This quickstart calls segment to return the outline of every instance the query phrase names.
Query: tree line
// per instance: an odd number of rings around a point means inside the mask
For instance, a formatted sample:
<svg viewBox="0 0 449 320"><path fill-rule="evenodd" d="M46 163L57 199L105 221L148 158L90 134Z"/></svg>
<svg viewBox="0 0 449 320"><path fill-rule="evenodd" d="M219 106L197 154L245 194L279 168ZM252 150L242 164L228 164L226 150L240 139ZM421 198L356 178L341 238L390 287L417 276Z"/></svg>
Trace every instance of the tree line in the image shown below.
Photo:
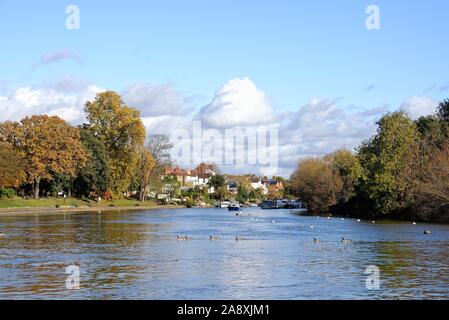
<svg viewBox="0 0 449 320"><path fill-rule="evenodd" d="M393 218L440 222L449 222L449 99L440 103L435 114L413 120L403 112L386 113L377 123L378 127L376 134L364 142L353 152L345 149L341 149L323 157L312 157L301 160L291 178L291 187L293 192L307 202L310 213L331 213L361 217L378 218Z"/></svg>
<svg viewBox="0 0 449 320"><path fill-rule="evenodd" d="M164 136L151 136L146 144L146 131L137 109L125 105L121 97L116 92L108 91L96 95L95 100L86 102L84 110L87 122L75 128L57 116L39 115L27 117L18 122L7 121L0 124L0 191L2 195L11 196L17 192L22 195L37 198L43 196L54 195L62 190L69 196L86 197L121 198L133 191L137 191L136 197L143 201L149 188L168 160L166 150L170 148L168 141Z"/></svg>

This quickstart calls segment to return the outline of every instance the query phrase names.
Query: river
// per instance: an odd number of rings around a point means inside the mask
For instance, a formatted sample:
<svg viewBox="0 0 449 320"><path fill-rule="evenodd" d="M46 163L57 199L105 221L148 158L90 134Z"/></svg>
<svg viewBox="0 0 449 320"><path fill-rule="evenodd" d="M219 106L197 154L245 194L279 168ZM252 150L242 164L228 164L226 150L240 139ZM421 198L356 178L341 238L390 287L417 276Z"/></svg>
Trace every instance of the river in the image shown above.
<svg viewBox="0 0 449 320"><path fill-rule="evenodd" d="M245 208L239 217L223 209L167 209L144 211L8 216L0 215L0 276L0 299L449 299L449 225L414 224L407 222L375 222L336 218L298 216L287 210L261 210L257 208ZM80 288L73 290L66 289L66 268L70 265L78 265L80 273ZM368 266L377 266L380 271L379 290L368 290L366 284ZM176 241L177 235L192 237L190 241ZM352 239L352 243L341 243L341 237ZM210 234L221 239L216 241L209 241ZM424 230L431 230L431 235L425 235ZM236 242L235 236L245 238ZM315 244L314 237L321 241Z"/></svg>

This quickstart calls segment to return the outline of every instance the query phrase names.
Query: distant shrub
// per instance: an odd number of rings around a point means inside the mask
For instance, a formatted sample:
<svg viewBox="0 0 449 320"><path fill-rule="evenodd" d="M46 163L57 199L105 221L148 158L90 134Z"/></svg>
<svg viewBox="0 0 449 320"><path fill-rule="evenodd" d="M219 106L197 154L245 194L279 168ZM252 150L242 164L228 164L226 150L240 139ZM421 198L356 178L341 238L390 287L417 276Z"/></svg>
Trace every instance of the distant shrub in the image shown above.
<svg viewBox="0 0 449 320"><path fill-rule="evenodd" d="M16 196L16 191L14 189L10 188L2 188L4 189L0 189L0 198L12 198Z"/></svg>

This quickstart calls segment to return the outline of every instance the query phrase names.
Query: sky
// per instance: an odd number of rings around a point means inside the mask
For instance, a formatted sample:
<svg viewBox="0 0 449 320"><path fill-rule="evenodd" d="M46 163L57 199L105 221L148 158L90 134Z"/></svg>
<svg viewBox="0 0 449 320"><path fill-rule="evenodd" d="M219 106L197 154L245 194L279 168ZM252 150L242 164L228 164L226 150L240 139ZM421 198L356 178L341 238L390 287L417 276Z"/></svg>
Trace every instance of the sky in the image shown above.
<svg viewBox="0 0 449 320"><path fill-rule="evenodd" d="M149 134L168 134L177 128L191 126L192 119L201 120L205 127L223 129L233 127L257 128L263 125L277 128L279 132L279 169L277 174L288 176L301 157L322 155L341 147L353 148L376 131L375 121L388 111L404 110L413 118L433 113L438 102L449 96L449 64L447 60L449 49L449 2L445 0L414 1L284 0L226 0L105 1L1 0L0 5L0 121L17 120L32 114L42 113L60 116L72 124L83 122L83 104L103 90L114 90L122 95L126 103L139 109ZM66 27L66 7L75 4L80 10L79 30L71 30ZM368 29L365 24L369 15L365 10L370 4L379 7L380 29ZM247 165L239 171L252 171Z"/></svg>

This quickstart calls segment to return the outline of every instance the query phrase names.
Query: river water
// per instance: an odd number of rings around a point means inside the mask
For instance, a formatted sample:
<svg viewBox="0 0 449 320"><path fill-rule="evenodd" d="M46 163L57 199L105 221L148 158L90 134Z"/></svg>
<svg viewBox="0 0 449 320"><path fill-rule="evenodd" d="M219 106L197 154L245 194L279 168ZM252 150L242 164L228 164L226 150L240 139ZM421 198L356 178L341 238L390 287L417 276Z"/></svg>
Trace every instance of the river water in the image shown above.
<svg viewBox="0 0 449 320"><path fill-rule="evenodd" d="M8 216L0 215L0 281L0 299L411 299L449 299L449 225L418 225L406 222L381 222L359 221L350 219L296 216L289 210L261 210L257 208L247 208L238 216L223 209L170 209L144 211ZM71 265L78 265L80 273L80 290L66 289L66 268ZM369 275L365 273L367 266L378 266L380 273L378 290L367 290L366 282ZM190 241L176 241L177 235L192 237ZM353 239L351 243L341 243L341 237ZM209 235L220 237L219 241L209 241ZM424 235L424 230L431 230L431 235ZM236 236L245 238L236 242ZM315 244L314 237L321 241Z"/></svg>

